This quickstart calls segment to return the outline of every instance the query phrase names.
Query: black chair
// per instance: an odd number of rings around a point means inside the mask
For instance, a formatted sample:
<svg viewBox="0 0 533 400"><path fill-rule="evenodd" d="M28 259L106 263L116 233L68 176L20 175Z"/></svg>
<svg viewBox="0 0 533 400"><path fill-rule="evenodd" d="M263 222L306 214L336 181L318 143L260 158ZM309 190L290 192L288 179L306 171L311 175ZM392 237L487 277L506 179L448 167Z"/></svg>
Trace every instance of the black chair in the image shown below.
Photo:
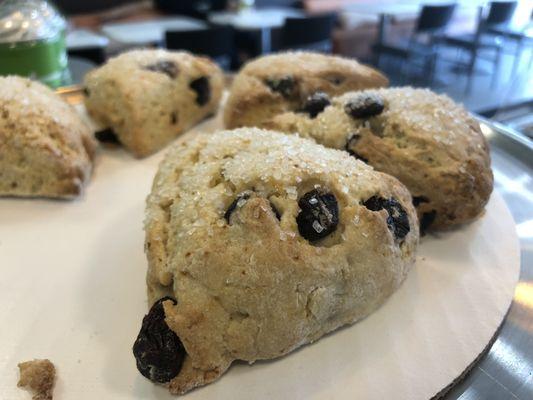
<svg viewBox="0 0 533 400"><path fill-rule="evenodd" d="M220 11L226 9L227 5L227 0L154 0L154 4L155 8L165 13L170 14L186 15L187 16L199 19L206 20L210 11Z"/></svg>
<svg viewBox="0 0 533 400"><path fill-rule="evenodd" d="M165 36L166 49L175 49L186 50L196 54L206 55L210 57L214 60L225 70L229 70L231 66L232 58L234 54L234 33L232 28L224 26L219 27L212 27L204 29L185 31L166 31Z"/></svg>
<svg viewBox="0 0 533 400"><path fill-rule="evenodd" d="M336 14L325 14L298 18L287 18L281 32L282 49L299 49L312 50L326 52L331 52L332 48L332 32L337 19Z"/></svg>
<svg viewBox="0 0 533 400"><path fill-rule="evenodd" d="M374 54L377 56L376 63L379 66L382 54L386 54L402 59L401 71L405 64L420 58L424 61L425 76L432 82L436 66L438 54L438 46L451 19L456 8L456 4L452 4L436 5L424 5L421 10L417 19L416 26L410 37L407 41L397 41L394 43L386 43L385 32L388 16L381 15L380 30L378 41L373 47Z"/></svg>
<svg viewBox="0 0 533 400"><path fill-rule="evenodd" d="M517 1L494 1L490 3L489 13L484 21L484 29L491 27L495 27L504 25L508 25L512 19L517 6Z"/></svg>
<svg viewBox="0 0 533 400"><path fill-rule="evenodd" d="M533 43L533 10L531 11L529 23L520 27L513 26L508 22L512 19L512 15L506 19L507 21L497 23L489 25L486 30L488 34L498 35L507 40L514 42L515 46L513 69L512 70L514 74L520 62L523 50L531 47ZM533 59L533 54L530 55L530 66Z"/></svg>
<svg viewBox="0 0 533 400"><path fill-rule="evenodd" d="M507 2L494 1L490 3L487 18L482 17L485 11L483 7L479 8L477 29L474 33L466 34L455 36L447 36L445 40L447 45L467 51L470 55L470 59L467 66L467 71L470 76L474 70L476 61L481 51L492 51L494 56L492 59L495 65L495 70L498 68L501 56L503 45L503 41L500 35L489 34L491 29L505 25L508 25L512 18L517 5L517 1Z"/></svg>
<svg viewBox="0 0 533 400"><path fill-rule="evenodd" d="M68 57L74 56L72 57L77 57L89 60L93 62L97 65L100 65L104 63L106 59L106 53L104 47L88 47L90 48L72 49L68 49Z"/></svg>

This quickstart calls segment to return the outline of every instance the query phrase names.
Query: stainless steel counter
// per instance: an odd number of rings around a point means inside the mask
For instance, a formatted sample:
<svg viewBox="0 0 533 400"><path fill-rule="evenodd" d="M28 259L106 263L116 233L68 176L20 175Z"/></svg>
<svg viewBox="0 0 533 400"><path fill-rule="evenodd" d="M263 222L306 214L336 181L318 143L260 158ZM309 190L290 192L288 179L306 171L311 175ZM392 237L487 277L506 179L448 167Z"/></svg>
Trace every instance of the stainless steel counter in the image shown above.
<svg viewBox="0 0 533 400"><path fill-rule="evenodd" d="M496 188L504 198L515 220L521 247L521 267L520 278L511 307L494 342L486 354L474 365L469 373L445 395L443 399L482 400L528 400L533 399L533 145L520 135L502 126L485 121L481 128L491 144L492 162Z"/></svg>

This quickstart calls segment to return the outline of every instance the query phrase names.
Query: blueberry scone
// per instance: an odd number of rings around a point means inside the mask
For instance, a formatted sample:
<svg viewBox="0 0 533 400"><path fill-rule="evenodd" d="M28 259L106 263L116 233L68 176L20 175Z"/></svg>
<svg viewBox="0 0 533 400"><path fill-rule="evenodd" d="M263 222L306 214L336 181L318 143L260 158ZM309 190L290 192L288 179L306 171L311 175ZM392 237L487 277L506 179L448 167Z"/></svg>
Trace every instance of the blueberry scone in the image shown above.
<svg viewBox="0 0 533 400"><path fill-rule="evenodd" d="M224 84L222 72L218 66L207 58L197 57L185 52L172 52L161 50L135 50L120 55L110 60L103 66L89 73L85 79L86 96L85 104L90 115L101 126L106 129L99 133L104 140L114 137L137 157L146 156L162 148L184 131L215 112L219 104Z"/></svg>
<svg viewBox="0 0 533 400"><path fill-rule="evenodd" d="M268 127L286 132L297 132L300 136L312 139L328 147L346 150L355 157L363 160L378 170L395 176L411 191L422 229L442 229L470 221L480 215L489 199L493 186L493 177L490 165L489 148L478 123L464 108L445 96L436 94L428 90L405 87L349 93L332 99L323 93L315 93L308 98L303 111L283 113L263 124Z"/></svg>
<svg viewBox="0 0 533 400"><path fill-rule="evenodd" d="M282 112L298 110L302 108L307 97L319 91L332 95L339 95L349 91L361 90L369 88L388 86L388 80L379 72L352 59L315 53L301 52L291 52L264 56L252 61L244 66L235 78L225 108L224 121L227 128L234 128L244 126L260 126L262 121Z"/></svg>
<svg viewBox="0 0 533 400"><path fill-rule="evenodd" d="M146 251L149 263L147 281L150 312L144 318L141 330L133 348L139 371L154 382L164 383L173 394L180 394L215 380L236 360L254 361L279 357L336 329L365 317L386 300L404 280L414 260L418 239L418 220L408 190L393 177L376 171L344 152L325 148L306 139L253 128L242 128L198 137L172 148L160 166L147 201L146 220Z"/></svg>
<svg viewBox="0 0 533 400"><path fill-rule="evenodd" d="M0 78L0 196L71 198L81 194L83 188L90 177L94 153L96 144L92 136L92 131L80 118L75 110L50 89L42 84L21 77L7 76Z"/></svg>

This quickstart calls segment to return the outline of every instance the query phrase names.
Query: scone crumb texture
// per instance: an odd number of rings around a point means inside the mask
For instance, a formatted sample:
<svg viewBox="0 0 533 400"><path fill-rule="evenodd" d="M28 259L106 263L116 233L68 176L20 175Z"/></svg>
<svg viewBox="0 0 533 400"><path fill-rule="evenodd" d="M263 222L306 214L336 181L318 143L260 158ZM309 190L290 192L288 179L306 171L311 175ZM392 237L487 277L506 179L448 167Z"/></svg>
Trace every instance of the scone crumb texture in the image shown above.
<svg viewBox="0 0 533 400"><path fill-rule="evenodd" d="M52 362L47 359L34 359L36 360L23 362L18 364L20 376L17 386L30 389L33 393L32 400L52 400L55 381L55 368Z"/></svg>

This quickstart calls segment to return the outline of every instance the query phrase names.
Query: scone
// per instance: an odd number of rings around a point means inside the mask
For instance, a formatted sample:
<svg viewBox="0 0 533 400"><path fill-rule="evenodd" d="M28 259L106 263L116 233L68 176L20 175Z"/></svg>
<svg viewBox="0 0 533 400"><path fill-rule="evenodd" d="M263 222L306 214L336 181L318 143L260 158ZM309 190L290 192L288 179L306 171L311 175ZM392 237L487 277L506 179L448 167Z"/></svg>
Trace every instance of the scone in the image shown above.
<svg viewBox="0 0 533 400"><path fill-rule="evenodd" d="M356 157L363 160L378 170L396 176L410 191L417 210L422 229L443 229L470 221L481 214L493 188L493 178L488 145L477 122L464 108L445 96L436 94L428 90L403 87L350 93L331 99L320 93L310 96L303 112L287 112L274 117L263 125L270 128L287 132L297 132L300 136L310 138L328 147L345 150Z"/></svg>
<svg viewBox="0 0 533 400"><path fill-rule="evenodd" d="M135 50L120 55L110 60L103 66L87 74L85 79L86 97L85 104L89 113L99 125L112 131L121 143L137 157L144 157L162 148L184 131L215 112L219 104L224 84L222 71L215 63L206 58L194 56L185 52L171 52L163 50Z"/></svg>
<svg viewBox="0 0 533 400"><path fill-rule="evenodd" d="M242 128L198 137L171 149L160 166L147 201L146 220L146 251L149 263L147 278L149 304L154 305L144 320L133 350L141 373L153 381L166 384L172 393L179 394L216 380L235 360L253 361L279 357L340 327L365 317L386 300L404 280L414 260L418 239L418 220L408 190L393 177L378 172L344 152L325 148L306 139L253 128Z"/></svg>
<svg viewBox="0 0 533 400"><path fill-rule="evenodd" d="M94 153L96 144L92 136L92 131L80 118L74 109L51 90L42 84L18 76L0 77L0 196L71 198L79 195L90 177Z"/></svg>
<svg viewBox="0 0 533 400"><path fill-rule="evenodd" d="M259 126L261 122L279 113L289 111L295 111L302 108L307 97L318 91L324 92L330 95L339 95L349 91L360 90L370 88L388 86L388 80L381 73L354 60L340 57L316 53L300 52L291 52L271 55L258 58L245 65L235 78L224 111L224 121L227 128L233 128L245 126Z"/></svg>

